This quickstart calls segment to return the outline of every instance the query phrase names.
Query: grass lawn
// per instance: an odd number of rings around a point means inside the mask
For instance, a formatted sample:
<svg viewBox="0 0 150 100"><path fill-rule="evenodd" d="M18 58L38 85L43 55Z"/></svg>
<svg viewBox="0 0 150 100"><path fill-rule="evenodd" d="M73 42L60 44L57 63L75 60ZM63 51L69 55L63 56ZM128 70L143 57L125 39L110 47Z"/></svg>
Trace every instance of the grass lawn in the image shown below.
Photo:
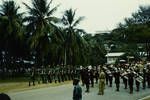
<svg viewBox="0 0 150 100"><path fill-rule="evenodd" d="M145 98L147 99L143 99L146 100L150 100L150 98Z"/></svg>
<svg viewBox="0 0 150 100"><path fill-rule="evenodd" d="M21 79L17 79L15 80L0 80L0 93L4 92L2 93L15 92L22 91L34 89L42 88L47 87L51 87L58 86L66 84L71 83L71 81L67 81L59 83L54 84L56 83L52 82L54 83L40 84L39 85L36 81L35 84L35 86L32 86L32 84L29 88L28 83L28 81L24 79L23 80Z"/></svg>

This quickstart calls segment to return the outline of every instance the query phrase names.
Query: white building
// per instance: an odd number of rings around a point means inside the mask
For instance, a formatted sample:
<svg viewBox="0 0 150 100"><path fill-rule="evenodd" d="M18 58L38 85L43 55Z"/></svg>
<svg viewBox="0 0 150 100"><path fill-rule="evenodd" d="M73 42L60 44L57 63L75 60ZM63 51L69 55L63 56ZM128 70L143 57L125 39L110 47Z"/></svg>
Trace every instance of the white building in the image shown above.
<svg viewBox="0 0 150 100"><path fill-rule="evenodd" d="M108 53L106 54L107 60L107 64L114 64L118 58L124 55L126 53L122 52L119 52L115 53Z"/></svg>

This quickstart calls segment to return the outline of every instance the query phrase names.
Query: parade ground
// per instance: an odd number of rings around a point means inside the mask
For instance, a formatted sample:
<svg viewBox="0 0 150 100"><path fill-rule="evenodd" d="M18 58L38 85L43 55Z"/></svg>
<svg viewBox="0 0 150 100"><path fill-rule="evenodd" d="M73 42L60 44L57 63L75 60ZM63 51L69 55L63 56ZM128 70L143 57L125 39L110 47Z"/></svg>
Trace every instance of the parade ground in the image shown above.
<svg viewBox="0 0 150 100"><path fill-rule="evenodd" d="M70 83L62 85L51 87L47 87L36 89L20 91L21 92L9 92L8 94L11 98L13 100L72 100L73 89L73 85ZM105 90L105 94L103 95L97 95L98 91L98 84L95 84L94 88L90 88L90 92L89 93L85 93L85 86L83 87L82 85L82 89L83 99L81 100L150 100L150 99L144 98L146 99L141 99L150 95L150 89L148 88L147 87L144 91L141 87L140 90L139 92L134 91L137 90L134 87L134 90L133 94L129 94L129 89L125 90L123 84L121 84L119 92L115 91L116 89L114 83L112 87L106 86Z"/></svg>

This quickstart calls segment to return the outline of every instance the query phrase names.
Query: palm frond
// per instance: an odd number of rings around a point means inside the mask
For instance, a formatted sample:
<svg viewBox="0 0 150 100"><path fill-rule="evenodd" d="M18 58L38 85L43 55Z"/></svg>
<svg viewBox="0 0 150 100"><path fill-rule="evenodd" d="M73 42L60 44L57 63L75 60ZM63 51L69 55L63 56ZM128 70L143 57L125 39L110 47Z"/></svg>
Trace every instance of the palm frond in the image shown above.
<svg viewBox="0 0 150 100"><path fill-rule="evenodd" d="M73 27L76 27L80 22L84 20L85 17L80 17L73 23Z"/></svg>
<svg viewBox="0 0 150 100"><path fill-rule="evenodd" d="M57 11L57 10L60 5L58 5L56 6L50 10L47 14L47 16L49 16L53 14L53 13ZM49 8L49 7L48 6L48 8Z"/></svg>

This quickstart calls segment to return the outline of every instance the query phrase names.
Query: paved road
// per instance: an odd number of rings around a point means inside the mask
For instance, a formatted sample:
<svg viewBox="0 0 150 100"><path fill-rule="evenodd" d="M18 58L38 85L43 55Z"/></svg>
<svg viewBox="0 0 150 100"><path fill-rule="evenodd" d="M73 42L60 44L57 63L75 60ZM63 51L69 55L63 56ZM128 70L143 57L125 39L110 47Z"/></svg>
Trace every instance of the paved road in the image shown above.
<svg viewBox="0 0 150 100"><path fill-rule="evenodd" d="M55 87L50 87L38 89L31 90L20 92L13 93L9 93L9 95L12 99L13 100L72 100L72 94L73 88L72 84L66 84L68 85L64 85ZM96 84L94 88L91 88L90 93L85 93L85 87L82 87L83 91L83 100L137 100L148 95L150 95L150 89L146 88L148 89L144 90L140 89L140 92L133 91L135 92L133 94L129 94L129 89L125 90L124 88L123 90L123 84L121 84L120 92L116 92L115 89L115 84L113 84L113 88L106 86L105 93L102 97L102 95L97 95L98 89L98 84L97 86Z"/></svg>

